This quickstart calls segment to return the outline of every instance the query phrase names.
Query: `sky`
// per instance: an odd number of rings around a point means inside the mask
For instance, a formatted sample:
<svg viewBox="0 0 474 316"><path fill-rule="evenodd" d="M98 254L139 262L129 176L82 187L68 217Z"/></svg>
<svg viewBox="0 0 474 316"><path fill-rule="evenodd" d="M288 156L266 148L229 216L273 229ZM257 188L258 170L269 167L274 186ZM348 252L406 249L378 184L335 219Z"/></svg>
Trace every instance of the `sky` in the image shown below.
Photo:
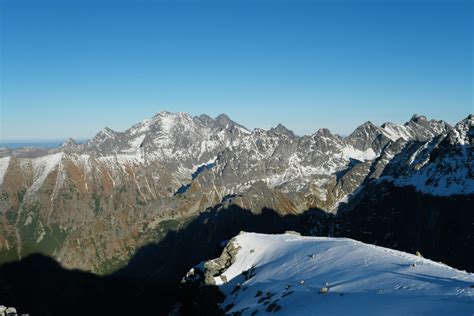
<svg viewBox="0 0 474 316"><path fill-rule="evenodd" d="M105 126L121 131L161 110L216 116L222 112L250 129L257 127L266 128L282 123L300 135L309 134L323 127L346 136L358 125L368 120L380 124L387 121L405 123L415 112L453 124L473 112L473 1L346 0L294 1L196 1L128 1L90 0L48 1L0 0L1 25L0 86L0 142L63 139L70 137L81 139L92 137Z"/></svg>

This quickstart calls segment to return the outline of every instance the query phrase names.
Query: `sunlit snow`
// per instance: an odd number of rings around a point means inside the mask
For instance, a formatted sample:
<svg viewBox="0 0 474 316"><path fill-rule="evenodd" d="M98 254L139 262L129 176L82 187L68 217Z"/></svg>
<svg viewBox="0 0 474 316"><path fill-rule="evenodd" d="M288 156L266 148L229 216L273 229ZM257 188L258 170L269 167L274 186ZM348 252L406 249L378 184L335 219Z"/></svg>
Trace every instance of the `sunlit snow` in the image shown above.
<svg viewBox="0 0 474 316"><path fill-rule="evenodd" d="M250 315L258 309L258 314L264 314L272 303L273 308L279 306L277 315L472 315L474 311L474 275L418 256L398 251L362 243L351 239L319 237L302 237L291 234L273 235L250 233L243 233L235 238L235 243L240 247L234 263L223 273L227 281L225 284L219 276L215 280L227 297L220 307L232 306L228 313L245 310L244 315ZM247 275L247 279L242 275L242 271Z"/></svg>
<svg viewBox="0 0 474 316"><path fill-rule="evenodd" d="M3 179L6 172L7 171L10 160L10 157L2 157L4 158L0 158L0 186L3 182Z"/></svg>

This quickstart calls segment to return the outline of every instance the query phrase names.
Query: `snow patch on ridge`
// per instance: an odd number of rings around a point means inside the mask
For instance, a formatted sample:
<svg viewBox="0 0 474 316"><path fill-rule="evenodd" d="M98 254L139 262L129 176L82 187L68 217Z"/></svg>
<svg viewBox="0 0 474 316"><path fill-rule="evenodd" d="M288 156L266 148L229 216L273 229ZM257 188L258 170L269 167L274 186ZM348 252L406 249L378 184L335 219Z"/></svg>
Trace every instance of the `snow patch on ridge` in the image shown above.
<svg viewBox="0 0 474 316"><path fill-rule="evenodd" d="M32 190L37 190L42 184L45 180L48 175L53 171L58 164L64 155L61 151L60 153L53 154L37 158L32 159L32 163L34 174L36 179L31 187Z"/></svg>
<svg viewBox="0 0 474 316"><path fill-rule="evenodd" d="M400 138L404 139L406 141L410 139L411 137L410 133L407 131L407 127L392 123L385 123L382 128L383 131L386 136L393 141L395 141Z"/></svg>
<svg viewBox="0 0 474 316"><path fill-rule="evenodd" d="M123 165L123 166L132 164L133 165L137 165L144 162L144 160L140 152L136 152L135 154L119 154L101 157L98 158L99 161L107 163L112 163L116 164Z"/></svg>
<svg viewBox="0 0 474 316"><path fill-rule="evenodd" d="M370 148L364 151L359 150L352 147L345 147L342 149L343 157L347 159L351 158L354 159L361 161L370 160L376 159L377 155L373 150L374 149Z"/></svg>
<svg viewBox="0 0 474 316"><path fill-rule="evenodd" d="M0 186L3 182L3 179L6 172L8 168L10 160L10 157L2 157L4 158L0 158Z"/></svg>
<svg viewBox="0 0 474 316"><path fill-rule="evenodd" d="M438 175L435 166L431 165L423 167L424 168L406 178L402 178L396 179L392 177L383 177L378 180L388 180L393 182L397 186L412 186L419 192L437 196L465 195L474 194L474 179L469 174L469 170L466 168L460 168L445 175Z"/></svg>
<svg viewBox="0 0 474 316"><path fill-rule="evenodd" d="M144 139L146 135L142 135L136 138L131 140L130 143L131 149L136 150L138 150Z"/></svg>

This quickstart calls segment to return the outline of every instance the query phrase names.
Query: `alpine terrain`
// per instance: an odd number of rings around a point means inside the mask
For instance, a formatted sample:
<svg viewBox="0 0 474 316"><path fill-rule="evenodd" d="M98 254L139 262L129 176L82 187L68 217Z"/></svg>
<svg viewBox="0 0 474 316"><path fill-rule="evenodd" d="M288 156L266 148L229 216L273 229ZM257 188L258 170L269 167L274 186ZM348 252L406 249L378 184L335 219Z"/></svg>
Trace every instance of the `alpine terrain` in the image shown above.
<svg viewBox="0 0 474 316"><path fill-rule="evenodd" d="M230 314L252 315L274 313L281 315L311 315L315 314L334 315L466 315L472 314L474 301L474 275L415 255L366 244L351 239L322 237L303 237L292 234L270 235L242 233L231 240L220 257L191 269L187 274L185 282L200 284L208 283L217 286L226 295L221 304L222 310Z"/></svg>
<svg viewBox="0 0 474 316"><path fill-rule="evenodd" d="M240 247L234 265L226 266L224 283L205 284L227 297L219 306L229 313L260 314L267 309L279 313L305 313L304 301L323 305L327 313L343 313L342 307L368 314L364 302L376 296L378 300L369 312L378 313L386 303L394 313L410 312L473 311L472 274L458 271L428 260L444 263L460 270L474 271L474 115L469 115L454 126L416 114L403 125L388 122L379 126L367 121L345 138L322 128L311 135L298 136L281 124L268 130L260 129L249 130L223 114L213 119L207 115L193 116L183 113L161 112L123 131L115 131L106 127L85 143L80 144L70 139L57 148L0 148L0 265L0 297L7 297L5 306L25 307L27 312L55 304L44 297L38 301L30 301L18 293L29 293L16 276L37 267L29 282L52 287L38 292L56 291L54 280L66 280L73 269L82 271L73 280L86 278L93 289L102 288L97 294L71 292L72 302L111 295L122 288L139 287L138 292L119 292L125 300L139 297L143 304L156 287L172 296L158 310L186 308L185 303L177 304L183 285L179 282L193 266L219 256L225 242L242 231L274 234L292 230L307 236L322 236L328 238L314 238L244 234L235 238ZM56 276L48 285L39 280L43 266ZM385 247L410 253L421 252L425 259L371 245ZM255 269L256 275L243 283L245 269ZM316 294L325 283L329 283L329 293ZM201 286L190 285L191 291L202 291ZM414 296L427 298L421 302L414 302ZM394 306L406 298L406 305ZM348 237L370 245L338 237ZM199 304L187 298L182 302Z"/></svg>

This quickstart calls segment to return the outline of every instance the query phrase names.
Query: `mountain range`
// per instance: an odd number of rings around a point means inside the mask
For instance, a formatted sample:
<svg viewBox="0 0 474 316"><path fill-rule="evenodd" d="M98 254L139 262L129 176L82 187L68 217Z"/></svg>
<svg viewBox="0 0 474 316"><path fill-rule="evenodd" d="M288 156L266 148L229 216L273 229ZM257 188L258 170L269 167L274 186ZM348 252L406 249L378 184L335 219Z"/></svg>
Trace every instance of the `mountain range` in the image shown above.
<svg viewBox="0 0 474 316"><path fill-rule="evenodd" d="M85 143L79 144L70 139L55 149L27 148L0 148L0 263L15 262L38 252L52 258L68 269L78 269L101 275L113 274L140 280L156 280L177 286L181 278L191 267L220 253L220 243L231 238L241 230L282 234L287 228L311 236L348 237L365 242L413 253L419 251L428 258L474 272L474 214L472 210L474 194L474 115L469 115L454 126L416 114L403 125L388 122L378 126L368 121L360 125L349 136L343 137L321 128L311 135L299 136L280 124L268 130L260 129L249 130L223 114L215 118L203 115L193 117L185 113L160 112L120 133L106 127Z"/></svg>

